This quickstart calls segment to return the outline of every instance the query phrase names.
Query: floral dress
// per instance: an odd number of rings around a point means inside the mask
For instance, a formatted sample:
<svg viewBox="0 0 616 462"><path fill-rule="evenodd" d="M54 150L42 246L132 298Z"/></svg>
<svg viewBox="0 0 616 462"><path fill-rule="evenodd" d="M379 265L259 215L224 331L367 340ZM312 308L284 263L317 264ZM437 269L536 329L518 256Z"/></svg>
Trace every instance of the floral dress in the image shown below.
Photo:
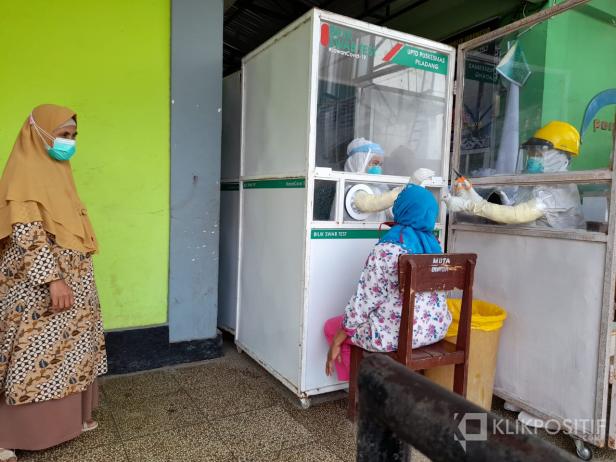
<svg viewBox="0 0 616 462"><path fill-rule="evenodd" d="M398 260L400 256L407 253L401 246L391 243L378 243L369 255L360 279L356 292L345 309L344 326L350 336L353 343L369 351L388 352L397 350L402 307L402 301L398 280ZM421 292L416 294L414 315L412 348L417 348L438 342L444 338L452 320L451 314L448 309L444 292Z"/></svg>
<svg viewBox="0 0 616 462"><path fill-rule="evenodd" d="M63 398L71 394L82 392L100 375L107 372L107 364L99 300L95 284L91 255L59 247L45 230L40 222L14 225L12 237L8 238L0 260L0 395L4 394L7 404L24 404ZM48 282L63 278L73 292L75 302L72 308L57 313L50 311L51 302Z"/></svg>

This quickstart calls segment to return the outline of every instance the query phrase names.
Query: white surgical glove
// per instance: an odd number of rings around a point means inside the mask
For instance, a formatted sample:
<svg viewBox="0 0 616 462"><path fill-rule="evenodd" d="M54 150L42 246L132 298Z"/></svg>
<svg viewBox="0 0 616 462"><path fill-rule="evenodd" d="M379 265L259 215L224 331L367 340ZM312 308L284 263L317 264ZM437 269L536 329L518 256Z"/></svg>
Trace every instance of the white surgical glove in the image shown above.
<svg viewBox="0 0 616 462"><path fill-rule="evenodd" d="M442 198L442 202L444 202L450 212L455 212L453 213L462 212L471 212L472 208L472 202L467 199L458 196L454 196L447 194Z"/></svg>
<svg viewBox="0 0 616 462"><path fill-rule="evenodd" d="M474 189L471 183L466 178L462 181L456 181L454 188L455 195L462 198L474 203L480 202L484 200Z"/></svg>
<svg viewBox="0 0 616 462"><path fill-rule="evenodd" d="M436 174L435 172L429 169L425 168L418 168L413 174L409 180L410 183L421 186L424 182L432 179Z"/></svg>
<svg viewBox="0 0 616 462"><path fill-rule="evenodd" d="M512 206L494 204L490 203L477 194L467 180L465 180L455 185L456 196L447 195L442 199L451 212L466 212L478 216L489 219L498 223L509 224L524 224L533 222L542 217L545 212L545 208L544 204L535 199Z"/></svg>

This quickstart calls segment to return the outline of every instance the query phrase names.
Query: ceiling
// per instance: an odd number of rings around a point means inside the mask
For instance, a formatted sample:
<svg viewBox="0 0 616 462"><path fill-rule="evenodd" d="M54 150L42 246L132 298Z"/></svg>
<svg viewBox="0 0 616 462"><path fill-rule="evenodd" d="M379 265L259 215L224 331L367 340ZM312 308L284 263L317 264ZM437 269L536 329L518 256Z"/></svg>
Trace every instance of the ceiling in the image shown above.
<svg viewBox="0 0 616 462"><path fill-rule="evenodd" d="M478 24L508 17L520 17L527 14L545 2L544 0L224 0L224 74L226 75L240 68L241 58L274 35L280 30L309 10L315 7L376 24L385 25L404 32L411 33L435 40L441 40Z"/></svg>

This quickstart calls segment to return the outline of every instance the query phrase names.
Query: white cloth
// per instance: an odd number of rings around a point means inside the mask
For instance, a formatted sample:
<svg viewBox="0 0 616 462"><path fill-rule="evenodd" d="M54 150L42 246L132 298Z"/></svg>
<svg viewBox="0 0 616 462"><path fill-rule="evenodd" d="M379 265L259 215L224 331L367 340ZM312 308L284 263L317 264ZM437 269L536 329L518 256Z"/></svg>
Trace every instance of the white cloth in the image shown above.
<svg viewBox="0 0 616 462"><path fill-rule="evenodd" d="M531 224L531 226L547 226L559 229L577 229L586 227L582 211L581 200L577 186L573 184L568 185L525 187L519 187L513 201L517 204L534 199L544 212L544 216Z"/></svg>

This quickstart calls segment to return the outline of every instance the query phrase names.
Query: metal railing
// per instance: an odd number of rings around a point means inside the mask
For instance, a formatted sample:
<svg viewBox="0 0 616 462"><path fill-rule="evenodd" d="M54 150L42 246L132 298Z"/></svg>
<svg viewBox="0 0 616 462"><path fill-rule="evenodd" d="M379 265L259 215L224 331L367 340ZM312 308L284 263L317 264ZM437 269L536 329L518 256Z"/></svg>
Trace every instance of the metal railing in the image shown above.
<svg viewBox="0 0 616 462"><path fill-rule="evenodd" d="M528 428L509 419L500 418L459 396L437 385L384 355L371 355L362 361L359 378L359 410L357 448L357 462L372 462L411 461L410 447L414 447L434 462L484 461L489 462L521 462L578 461L575 457L532 434Z"/></svg>

